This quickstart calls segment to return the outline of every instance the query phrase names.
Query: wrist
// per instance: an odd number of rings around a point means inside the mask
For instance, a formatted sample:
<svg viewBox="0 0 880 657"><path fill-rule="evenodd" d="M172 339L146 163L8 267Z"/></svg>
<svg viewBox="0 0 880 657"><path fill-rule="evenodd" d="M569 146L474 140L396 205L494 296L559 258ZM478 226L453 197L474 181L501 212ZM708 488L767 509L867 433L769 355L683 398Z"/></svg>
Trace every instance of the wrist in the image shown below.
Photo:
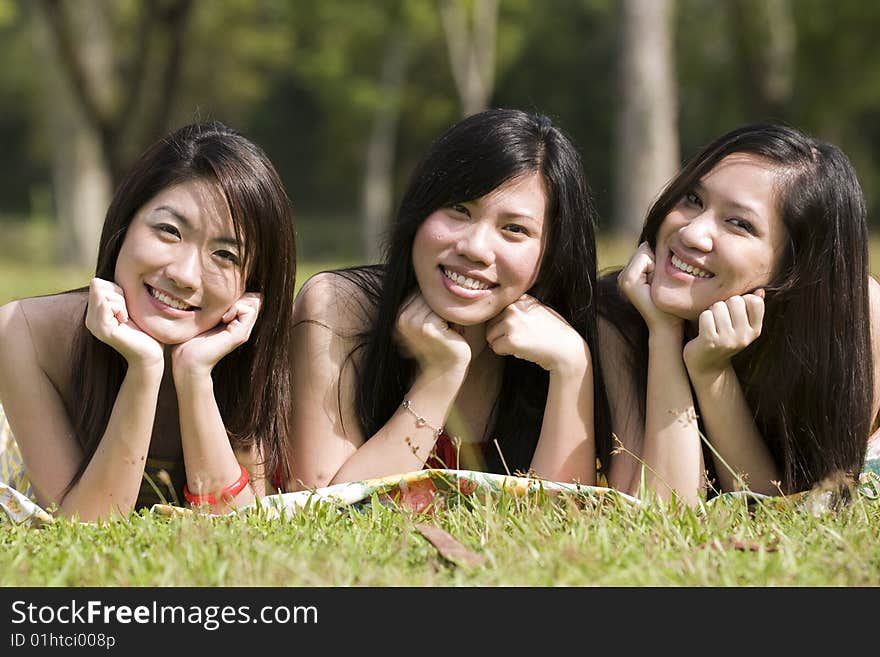
<svg viewBox="0 0 880 657"><path fill-rule="evenodd" d="M580 338L580 343L577 349L573 350L562 358L553 363L547 368L551 378L555 378L563 380L581 380L586 375L590 368L591 362L591 358L589 348L584 340Z"/></svg>
<svg viewBox="0 0 880 657"><path fill-rule="evenodd" d="M436 366L419 366L419 377L428 381L455 386L456 392L465 379L469 368L469 362L462 364L454 364L446 367Z"/></svg>
<svg viewBox="0 0 880 657"><path fill-rule="evenodd" d="M657 323L648 326L649 332L648 337L649 347L655 344L660 344L667 345L671 343L675 344L676 348L680 348L684 335L684 325L682 321L676 322L667 322Z"/></svg>
<svg viewBox="0 0 880 657"><path fill-rule="evenodd" d="M213 392L213 380L211 374L211 370L206 368L184 368L172 367L172 374L176 390L179 394L183 392L196 391L202 389L208 392Z"/></svg>
<svg viewBox="0 0 880 657"><path fill-rule="evenodd" d="M193 494L189 488L189 482L185 483L183 491L184 497L192 506L199 506L205 504L215 506L223 501L228 505L232 502L237 495L243 491L249 480L249 476L248 472L244 466L239 464L239 476L236 480L216 493L212 492L203 492L200 490L198 494Z"/></svg>
<svg viewBox="0 0 880 657"><path fill-rule="evenodd" d="M134 359L130 360L126 359L127 366L126 371L126 376L131 376L136 377L146 382L157 381L161 381L164 374L165 364L163 357L157 360L147 359Z"/></svg>
<svg viewBox="0 0 880 657"><path fill-rule="evenodd" d="M721 361L714 363L701 363L691 362L685 357L685 366L689 376L695 387L706 387L712 385L724 376L734 373L732 363L728 360Z"/></svg>
<svg viewBox="0 0 880 657"><path fill-rule="evenodd" d="M175 352L172 352L171 365L172 363L172 374L176 383L184 384L190 382L192 383L210 379L213 368L213 364L209 365L191 362L184 358L178 358Z"/></svg>

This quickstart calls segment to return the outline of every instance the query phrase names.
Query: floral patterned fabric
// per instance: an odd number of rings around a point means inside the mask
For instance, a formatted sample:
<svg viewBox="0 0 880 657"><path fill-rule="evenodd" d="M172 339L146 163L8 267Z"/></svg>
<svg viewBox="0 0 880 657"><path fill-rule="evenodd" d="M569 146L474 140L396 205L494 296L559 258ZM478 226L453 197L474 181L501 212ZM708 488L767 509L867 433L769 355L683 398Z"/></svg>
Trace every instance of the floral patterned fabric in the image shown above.
<svg viewBox="0 0 880 657"><path fill-rule="evenodd" d="M0 481L23 493L28 497L33 498L34 492L26 475L23 460L18 447L14 439L2 406L0 404Z"/></svg>

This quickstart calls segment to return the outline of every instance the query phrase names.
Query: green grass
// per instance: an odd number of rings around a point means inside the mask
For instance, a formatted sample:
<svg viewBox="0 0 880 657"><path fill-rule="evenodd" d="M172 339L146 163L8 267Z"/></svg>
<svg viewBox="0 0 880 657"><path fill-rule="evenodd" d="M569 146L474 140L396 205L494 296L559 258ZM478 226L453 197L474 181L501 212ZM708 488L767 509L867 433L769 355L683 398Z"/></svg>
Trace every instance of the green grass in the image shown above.
<svg viewBox="0 0 880 657"><path fill-rule="evenodd" d="M861 497L840 511L816 513L807 506L761 504L751 510L740 500L709 506L706 512L606 500L600 504L577 498L534 497L522 499L504 496L454 505L428 518L374 504L360 509L310 508L273 521L262 517L164 517L144 512L122 520L87 525L61 520L39 529L0 523L0 572L5 586L642 586L880 586L880 502ZM415 522L435 522L484 560L481 566L465 566L447 561L414 529Z"/></svg>

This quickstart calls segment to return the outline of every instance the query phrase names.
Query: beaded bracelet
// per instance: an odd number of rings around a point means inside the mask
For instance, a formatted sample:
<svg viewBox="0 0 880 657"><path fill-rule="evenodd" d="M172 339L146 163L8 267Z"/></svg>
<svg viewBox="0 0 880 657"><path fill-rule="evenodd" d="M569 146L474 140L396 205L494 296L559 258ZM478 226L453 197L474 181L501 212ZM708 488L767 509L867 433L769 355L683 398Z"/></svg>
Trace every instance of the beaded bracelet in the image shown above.
<svg viewBox="0 0 880 657"><path fill-rule="evenodd" d="M224 489L220 493L220 499L227 502L232 500L236 496L244 489L249 480L248 472L244 466L239 463L241 472L239 479ZM183 493L185 499L193 506L204 504L208 504L214 507L217 503L217 498L214 494L198 495L191 494L186 484L184 484Z"/></svg>
<svg viewBox="0 0 880 657"><path fill-rule="evenodd" d="M413 410L411 401L405 398L401 405L406 410L415 417L415 424L417 428L420 428L426 426L430 428L434 433L435 439L439 439L443 432L444 431L442 427L437 427L429 423L427 419L421 416L415 411Z"/></svg>

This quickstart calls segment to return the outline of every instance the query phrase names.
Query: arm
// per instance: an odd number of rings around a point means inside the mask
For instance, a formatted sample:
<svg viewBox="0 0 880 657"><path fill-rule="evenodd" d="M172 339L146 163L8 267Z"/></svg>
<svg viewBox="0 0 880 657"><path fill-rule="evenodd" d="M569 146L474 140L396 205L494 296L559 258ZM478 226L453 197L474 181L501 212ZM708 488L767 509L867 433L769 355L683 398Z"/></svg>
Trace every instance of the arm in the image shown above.
<svg viewBox="0 0 880 657"><path fill-rule="evenodd" d="M415 418L407 409L399 408L382 428L367 440L360 431L355 413L355 371L350 355L357 344L355 336L369 324L369 318L363 316L362 292L352 283L332 273L315 276L302 289L295 305L293 357L294 385L293 441L290 459L293 470L292 489L304 489L410 471L423 467L436 441L433 427L441 427L445 422L466 374L471 352L464 339L431 311L420 297L411 298L402 311L397 323L400 341L419 362L419 371L407 395L414 411L429 423L418 427Z"/></svg>
<svg viewBox="0 0 880 657"><path fill-rule="evenodd" d="M685 346L684 355L690 377L699 401L706 431L717 454L712 454L723 490L742 489L745 482L752 491L767 494L778 494L778 488L773 482L781 479L779 470L763 438L759 432L730 359L760 336L764 311L763 290L758 293L732 297L725 302L717 302L699 316L699 334Z"/></svg>
<svg viewBox="0 0 880 657"><path fill-rule="evenodd" d="M86 324L93 334L118 349L129 364L111 413L110 419L96 451L78 482L62 501L63 491L78 470L84 454L76 438L61 395L40 358L53 349L52 342L70 342L70 334L59 334L59 330L77 330L69 321L70 314L78 314L63 297L9 303L0 310L0 396L41 506L59 505L59 514L89 520L127 514L133 509L139 491L150 441L163 365L161 346L129 323L120 290L108 282L95 279L90 286ZM25 307L33 322L33 332Z"/></svg>
<svg viewBox="0 0 880 657"><path fill-rule="evenodd" d="M875 430L872 434L876 439L880 438L880 427L878 427L878 413L880 413L880 284L874 277L869 277L869 300L870 334L873 368L873 401L871 411L872 424L871 428Z"/></svg>
<svg viewBox="0 0 880 657"><path fill-rule="evenodd" d="M655 491L662 500L668 500L674 491L690 504L694 504L704 487L702 451L692 394L682 354L683 321L659 310L652 302L650 284L654 263L654 256L647 244L642 244L619 276L619 287L643 317L648 328L648 364L642 456L645 464L645 479L648 489Z"/></svg>
<svg viewBox="0 0 880 657"><path fill-rule="evenodd" d="M187 476L187 489L194 495L214 494L217 502L210 510L217 514L251 503L257 495L264 496L266 488L266 473L254 471L260 454L252 453L237 455L233 450L215 398L211 371L220 359L248 340L259 313L260 299L258 294L246 293L223 315L221 325L172 348L173 377L177 395L182 448ZM240 458L246 462L245 468L254 474L247 485L230 499L223 500L219 493L238 480L241 474Z"/></svg>
<svg viewBox="0 0 880 657"><path fill-rule="evenodd" d="M592 486L596 482L594 421L593 416L593 371L590 351L585 341L559 314L528 295L524 295L487 323L486 340L497 355L511 356L534 362L549 372L549 385L542 426L530 469L540 477L555 481L572 481Z"/></svg>

